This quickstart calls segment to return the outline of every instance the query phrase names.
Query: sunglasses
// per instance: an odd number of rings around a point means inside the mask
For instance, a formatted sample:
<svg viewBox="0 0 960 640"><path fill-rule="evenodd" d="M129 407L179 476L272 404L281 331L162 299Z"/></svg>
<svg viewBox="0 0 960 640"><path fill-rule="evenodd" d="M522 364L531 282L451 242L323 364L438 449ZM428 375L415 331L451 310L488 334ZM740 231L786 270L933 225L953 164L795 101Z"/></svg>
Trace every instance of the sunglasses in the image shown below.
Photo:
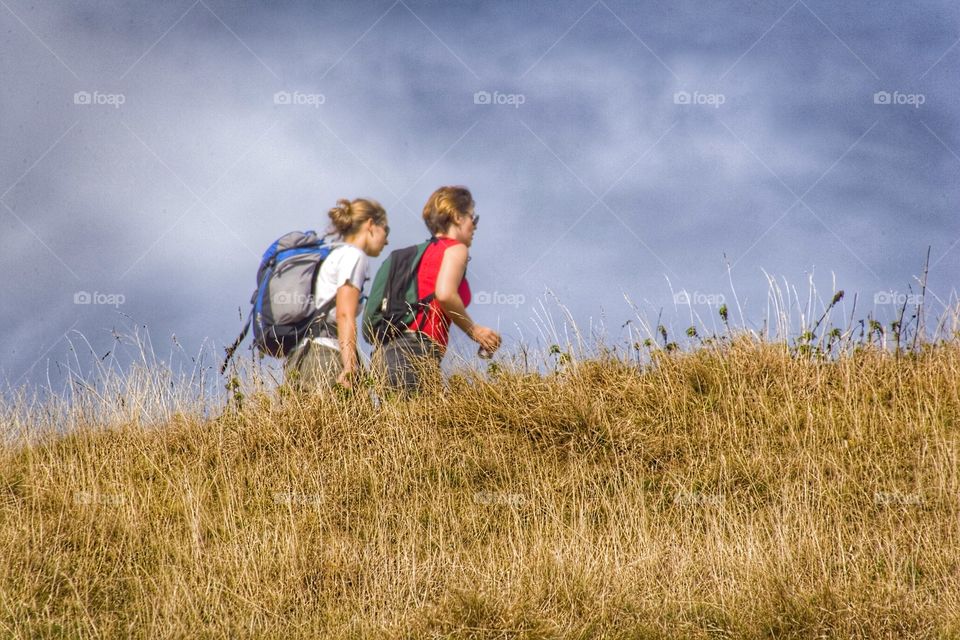
<svg viewBox="0 0 960 640"><path fill-rule="evenodd" d="M480 218L479 214L473 214L471 218L474 227L477 227Z"/></svg>

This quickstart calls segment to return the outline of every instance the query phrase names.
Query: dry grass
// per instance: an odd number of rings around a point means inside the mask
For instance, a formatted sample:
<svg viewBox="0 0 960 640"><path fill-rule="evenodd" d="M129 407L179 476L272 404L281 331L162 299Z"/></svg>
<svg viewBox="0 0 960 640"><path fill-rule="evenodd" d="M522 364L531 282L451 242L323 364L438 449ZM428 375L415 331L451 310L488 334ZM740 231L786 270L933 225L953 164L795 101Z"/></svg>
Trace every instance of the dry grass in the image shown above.
<svg viewBox="0 0 960 640"><path fill-rule="evenodd" d="M825 361L793 356L786 347L743 336L683 353L658 352L642 367L612 358L570 359L553 374L524 373L505 367L490 377L466 374L451 378L447 394L427 393L416 402L297 397L284 393L248 392L241 407L209 420L187 408L151 426L100 391L66 435L43 435L45 425L16 422L9 407L3 415L9 437L0 454L0 634L15 637L225 637L675 638L960 637L960 482L957 447L960 430L960 343L952 339L900 357L869 347ZM97 418L97 407L128 418L108 428Z"/></svg>

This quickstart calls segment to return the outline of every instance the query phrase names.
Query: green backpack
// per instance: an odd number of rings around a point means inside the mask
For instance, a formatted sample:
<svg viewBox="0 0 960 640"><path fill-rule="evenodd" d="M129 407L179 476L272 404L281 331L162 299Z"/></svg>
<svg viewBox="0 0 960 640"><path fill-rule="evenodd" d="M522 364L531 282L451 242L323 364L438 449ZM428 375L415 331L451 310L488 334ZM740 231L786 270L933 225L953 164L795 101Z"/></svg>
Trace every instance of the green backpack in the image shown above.
<svg viewBox="0 0 960 640"><path fill-rule="evenodd" d="M364 308L362 328L364 339L373 346L383 345L402 334L414 320L417 313L434 299L434 293L419 299L418 291L417 272L424 253L429 246L437 241L434 236L425 242L400 249L391 252L377 272Z"/></svg>

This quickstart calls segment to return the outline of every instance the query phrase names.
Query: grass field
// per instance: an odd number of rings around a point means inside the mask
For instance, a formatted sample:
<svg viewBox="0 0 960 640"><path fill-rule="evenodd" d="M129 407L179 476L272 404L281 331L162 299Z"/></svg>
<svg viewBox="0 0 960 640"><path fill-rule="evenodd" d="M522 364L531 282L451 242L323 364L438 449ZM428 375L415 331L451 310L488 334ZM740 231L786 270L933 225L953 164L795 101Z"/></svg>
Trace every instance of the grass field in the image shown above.
<svg viewBox="0 0 960 640"><path fill-rule="evenodd" d="M684 350L653 349L649 363L611 355L582 359L553 353L554 371L533 373L505 365L491 372L455 375L445 393L427 392L414 403L390 398L378 408L366 399L249 392L208 420L186 406L156 425L126 418L120 407L146 402L145 396L113 397L101 392L67 433L53 434L36 410L28 423L5 407L6 441L0 455L0 635L5 637L678 638L960 637L960 341L956 337L897 353L866 343L831 357L743 335Z"/></svg>

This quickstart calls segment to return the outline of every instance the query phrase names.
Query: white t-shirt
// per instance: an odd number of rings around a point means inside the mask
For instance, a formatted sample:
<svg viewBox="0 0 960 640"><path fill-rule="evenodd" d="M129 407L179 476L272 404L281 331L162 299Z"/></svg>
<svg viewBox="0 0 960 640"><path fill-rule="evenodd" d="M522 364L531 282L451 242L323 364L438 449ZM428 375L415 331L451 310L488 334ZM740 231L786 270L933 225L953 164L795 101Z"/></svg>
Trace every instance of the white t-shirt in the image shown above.
<svg viewBox="0 0 960 640"><path fill-rule="evenodd" d="M359 317L364 298L363 293L365 284L368 279L369 258L361 249L349 244L340 244L333 249L321 266L316 281L314 292L315 303L318 309L331 299L335 299L337 291L344 283L349 283L361 291L360 304L356 310ZM336 338L324 337L315 337L314 342L339 350L339 343ZM334 304L330 309L326 317L329 322L336 325L336 305Z"/></svg>

